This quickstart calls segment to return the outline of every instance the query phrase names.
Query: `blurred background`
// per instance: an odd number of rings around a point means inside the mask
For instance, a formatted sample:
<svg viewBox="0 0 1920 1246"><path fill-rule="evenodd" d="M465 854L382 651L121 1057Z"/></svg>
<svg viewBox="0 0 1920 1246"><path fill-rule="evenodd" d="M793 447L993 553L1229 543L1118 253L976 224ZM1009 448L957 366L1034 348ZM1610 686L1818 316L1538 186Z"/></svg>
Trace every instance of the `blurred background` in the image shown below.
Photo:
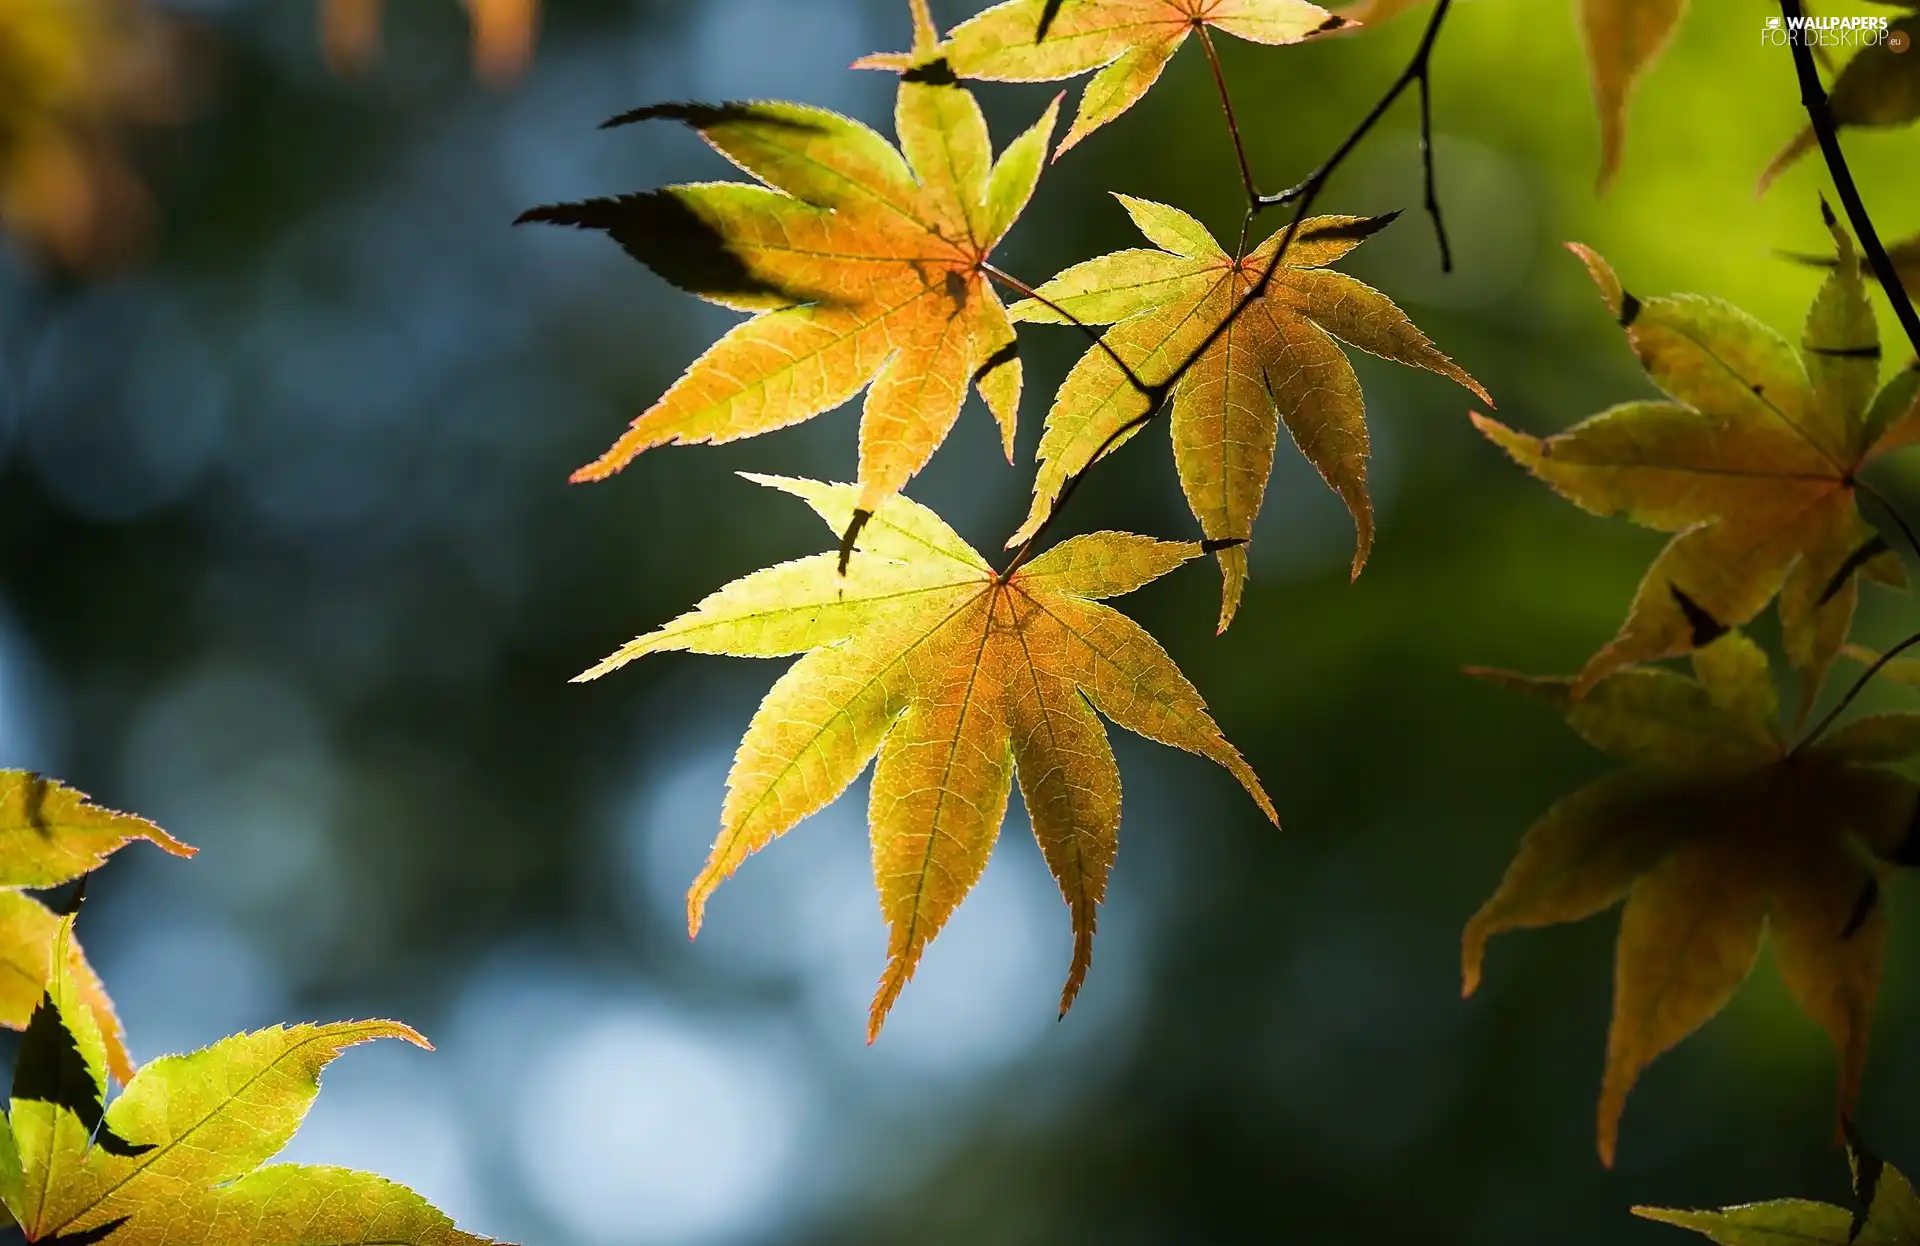
<svg viewBox="0 0 1920 1246"><path fill-rule="evenodd" d="M1659 535L1583 515L1531 482L1471 430L1460 390L1362 357L1383 536L1366 574L1349 585L1350 521L1285 444L1253 549L1254 587L1231 632L1212 636L1218 580L1199 563L1122 603L1163 639L1273 790L1287 830L1276 835L1222 772L1127 737L1124 842L1088 988L1064 1023L1053 1016L1070 949L1068 919L1016 807L983 883L935 945L877 1045L860 1041L885 942L866 866L863 785L751 862L717 897L699 943L686 941L681 898L713 835L732 746L779 665L669 654L581 688L567 677L742 572L829 545L795 503L736 479L742 468L850 478L858 406L735 447L660 449L604 485L566 485L732 318L669 288L598 236L508 227L526 206L730 174L690 133L668 125L596 132L608 115L658 99L796 97L890 126L891 80L844 66L909 39L905 0L548 0L534 45L522 6L433 0L314 7L294 0L0 0L0 764L50 772L201 847L191 864L136 846L96 879L85 934L143 1060L279 1020L389 1014L420 1026L439 1050L359 1049L338 1063L290 1158L371 1168L414 1186L476 1232L555 1246L770 1243L1660 1243L1679 1234L1629 1217L1631 1203L1707 1205L1789 1194L1844 1199L1844 1165L1831 1145L1833 1056L1764 964L1728 1012L1652 1069L1629 1106L1617 1171L1592 1154L1614 918L1497 941L1480 995L1459 1000L1456 937L1535 815L1606 766L1540 707L1461 676L1467 663L1566 673L1612 633ZM1823 250L1817 159L1755 198L1758 173L1803 122L1786 52L1763 47L1764 0L1701 4L1637 97L1622 177L1596 199L1597 132L1570 4L1462 0L1435 59L1439 173L1459 270L1442 277L1420 202L1411 100L1336 180L1328 211L1414 209L1345 265L1393 296L1529 430L1547 432L1649 388L1563 239L1599 246L1634 291L1721 294L1794 337L1820 275L1779 255ZM999 260L1030 280L1136 239L1109 190L1182 204L1230 236L1240 193L1204 62L1188 48L1146 102L1053 168ZM1270 190L1299 179L1379 95L1420 35L1418 16L1365 35L1276 50L1221 41L1259 176ZM911 491L988 550L1022 517L1045 400L1083 345L1068 329L1022 330L1030 382L1016 470L977 404ZM1920 935L1903 886L1861 1124L1893 1161L1920 1168ZM1193 533L1158 431L1096 472L1063 528ZM1913 134L1850 135L1863 188L1890 241L1920 232ZM1036 116L1052 88L981 88L1001 142ZM1914 628L1913 600L1872 590L1859 635L1881 644ZM1876 483L1920 512L1920 466L1884 466ZM981 5L932 0L944 27Z"/></svg>

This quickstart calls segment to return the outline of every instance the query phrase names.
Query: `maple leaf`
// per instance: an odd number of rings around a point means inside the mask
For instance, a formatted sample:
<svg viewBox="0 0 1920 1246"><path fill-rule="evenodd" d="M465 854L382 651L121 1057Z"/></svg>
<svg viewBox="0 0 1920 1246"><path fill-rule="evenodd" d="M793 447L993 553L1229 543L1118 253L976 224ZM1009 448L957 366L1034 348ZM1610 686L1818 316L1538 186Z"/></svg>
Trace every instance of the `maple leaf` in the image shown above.
<svg viewBox="0 0 1920 1246"><path fill-rule="evenodd" d="M196 851L143 818L92 805L84 794L32 772L0 769L0 963L13 971L0 980L0 1025L24 1029L42 992L45 970L59 922L53 911L21 890L51 888L71 882L99 867L114 852L133 841L146 841L174 855L187 858ZM84 997L101 1019L110 1071L123 1083L134 1075L122 1028L102 986L76 943L71 947L72 971Z"/></svg>
<svg viewBox="0 0 1920 1246"><path fill-rule="evenodd" d="M1581 508L1677 534L1647 570L1618 634L1587 663L1580 687L1633 663L1680 654L1752 619L1777 593L1787 652L1801 678L1800 711L1805 714L1845 638L1856 605L1858 572L1896 587L1906 582L1898 561L1858 512L1858 473L1869 461L1920 439L1920 410L1912 406L1912 379L1900 375L1878 392L1879 334L1851 240L1837 225L1832 229L1840 259L1813 303L1798 354L1781 337L1726 302L1695 296L1634 299L1597 254L1575 244L1648 375L1673 401L1640 401L1614 407L1556 436L1537 439L1475 414L1476 425L1518 462Z"/></svg>
<svg viewBox="0 0 1920 1246"><path fill-rule="evenodd" d="M1604 776L1559 802L1530 828L1498 888L1466 926L1462 949L1464 993L1477 989L1487 941L1503 931L1581 920L1625 899L1617 946L1613 1013L1598 1118L1598 1151L1610 1166L1626 1096L1644 1067L1716 1014L1746 978L1766 929L1782 979L1803 1009L1826 1030L1839 1052L1839 1101L1847 1111L1858 1090L1882 965L1884 930L1877 859L1905 862L1914 855L1909 831L1920 799L1920 784L1886 767L1920 753L1920 714L1864 717L1813 743L1788 749L1780 732L1776 693L1763 652L1739 632L1731 632L1692 654L1696 677L1645 667L1611 673L1576 700L1573 681L1477 670L1476 675L1541 696L1554 704L1581 738L1629 767Z"/></svg>
<svg viewBox="0 0 1920 1246"><path fill-rule="evenodd" d="M1192 34L1213 29L1268 46L1292 44L1349 27L1350 22L1307 0L1007 0L957 25L938 48L945 67L961 78L1008 82L1059 81L1098 70L1085 89L1074 121L1055 154L1055 158L1132 107L1153 86L1172 57ZM855 61L854 68L910 71L923 62L916 55L879 53ZM923 42L932 29L917 6L915 21Z"/></svg>
<svg viewBox="0 0 1920 1246"><path fill-rule="evenodd" d="M1624 153L1629 98L1640 77L1667 45L1686 10L1686 0L1579 0L1579 16L1595 103L1601 126L1601 166L1597 181L1603 192L1616 175ZM1340 11L1342 15L1365 27L1377 26L1430 0L1364 0Z"/></svg>
<svg viewBox="0 0 1920 1246"><path fill-rule="evenodd" d="M1357 529L1352 572L1357 576L1372 546L1373 522L1366 480L1368 437L1361 387L1336 338L1373 354L1449 377L1489 403L1485 390L1436 348L1389 298L1350 276L1325 268L1393 219L1328 216L1304 220L1266 291L1215 337L1172 391L1171 433L1182 486L1207 539L1216 543L1224 583L1218 628L1224 631L1237 610L1247 575L1247 548L1271 470L1280 424L1348 506ZM1030 513L1008 545L1026 540L1043 525L1069 479L1131 438L1149 403L1113 358L1115 354L1147 382L1169 375L1228 320L1258 284L1286 231L1281 229L1239 261L1222 249L1201 223L1177 209L1122 195L1117 196L1143 234L1159 248L1119 251L1067 269L1011 311L1016 322L1115 324L1070 370L1047 415Z"/></svg>
<svg viewBox="0 0 1920 1246"><path fill-rule="evenodd" d="M291 1139L318 1091L320 1073L343 1049L379 1038L398 1038L426 1048L426 1041L405 1025L384 1021L281 1027L231 1037L199 1052L153 1060L108 1104L100 1027L67 967L73 918L66 917L56 935L48 987L20 1046L7 1122L0 1129L0 1198L29 1241L111 1243L116 1246L310 1246L347 1242L381 1242L401 1246L486 1246L487 1239L464 1233L412 1191L366 1173L293 1165L262 1166Z"/></svg>
<svg viewBox="0 0 1920 1246"><path fill-rule="evenodd" d="M1696 1232L1723 1246L1920 1246L1920 1199L1906 1175L1865 1150L1849 1129L1848 1148L1856 1206L1853 1210L1803 1199L1781 1199L1706 1212L1635 1206L1634 1215Z"/></svg>
<svg viewBox="0 0 1920 1246"><path fill-rule="evenodd" d="M688 896L689 931L697 935L710 894L752 854L840 795L878 754L869 802L874 874L890 935L888 961L870 1010L871 1042L927 946L978 880L996 841L1016 772L1036 838L1071 910L1076 945L1060 1008L1069 1008L1088 971L1096 917L1114 855L1119 817L1119 774L1098 714L1139 735L1213 759L1239 780L1270 819L1278 819L1255 774L1215 725L1200 696L1149 634L1098 600L1130 592L1200 554L1200 546L1109 532L1071 538L1002 576L928 508L897 494L879 504L844 575L834 553L798 559L735 580L658 630L639 637L578 678L594 679L645 654L670 650L763 657L803 654L763 699L735 755L716 844ZM800 497L837 532L845 530L862 494L858 486L750 474L747 479Z"/></svg>
<svg viewBox="0 0 1920 1246"><path fill-rule="evenodd" d="M900 151L861 123L820 108L788 103L668 104L636 110L607 124L666 117L684 122L765 186L716 182L534 209L519 219L601 229L667 280L723 306L757 313L710 348L600 459L574 473L575 481L603 479L649 448L667 443L725 442L782 428L839 406L871 383L860 431L860 511L868 512L922 468L953 426L971 384L997 418L1010 462L1022 375L1012 326L982 267L1029 200L1043 164L1059 100L994 162L985 120L973 95L949 77L930 72L902 76L895 109Z"/></svg>
<svg viewBox="0 0 1920 1246"><path fill-rule="evenodd" d="M1889 39L1868 44L1852 57L1837 76L1829 93L1829 109L1836 127L1886 128L1907 125L1920 118L1920 59L1904 54L1915 39L1920 39L1920 13L1893 20L1888 27ZM1776 156L1759 178L1758 190L1761 194L1819 142L1814 128L1807 126ZM1897 47L1890 40L1895 35L1905 37Z"/></svg>

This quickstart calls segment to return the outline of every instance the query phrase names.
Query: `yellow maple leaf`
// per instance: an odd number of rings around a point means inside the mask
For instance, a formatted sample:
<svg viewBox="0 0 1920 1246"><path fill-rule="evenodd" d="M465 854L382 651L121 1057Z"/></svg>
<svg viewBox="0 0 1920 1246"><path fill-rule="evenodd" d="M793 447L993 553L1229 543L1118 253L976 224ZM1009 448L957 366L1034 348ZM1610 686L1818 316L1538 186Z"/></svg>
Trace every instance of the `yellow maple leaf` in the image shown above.
<svg viewBox="0 0 1920 1246"><path fill-rule="evenodd" d="M1098 70L1084 91L1074 122L1055 153L1056 157L1132 107L1156 82L1172 57L1193 33L1216 29L1246 40L1271 45L1291 44L1344 28L1351 23L1306 0L1006 0L955 27L938 49L944 65L960 78L1007 82L1058 81ZM923 62L918 55L880 53L857 60L854 67L906 71ZM916 28L924 39L932 33L922 0L916 0Z"/></svg>
<svg viewBox="0 0 1920 1246"><path fill-rule="evenodd" d="M174 855L187 858L196 851L145 819L92 804L85 794L32 772L0 769L0 963L13 971L0 982L0 1025L24 1029L39 997L59 919L43 904L20 889L45 889L71 882L103 864L112 853L133 841L146 841ZM120 1024L108 996L76 943L71 944L71 970L83 996L99 1018L109 1071L123 1083L133 1076L133 1065Z"/></svg>
<svg viewBox="0 0 1920 1246"><path fill-rule="evenodd" d="M984 118L973 95L948 76L907 73L900 82L896 112L900 150L859 122L820 108L788 103L670 104L636 110L607 124L659 118L679 119L765 185L707 183L530 210L519 219L606 230L631 254L680 287L729 308L757 313L713 345L601 458L574 474L576 482L610 477L644 450L666 443L725 442L786 427L836 407L869 386L859 443L860 512L869 512L922 468L953 426L969 387L977 388L997 419L1011 461L1021 379L1014 330L983 268L1031 196L1046 155L1059 100L995 162Z"/></svg>
<svg viewBox="0 0 1920 1246"><path fill-rule="evenodd" d="M233 1036L197 1053L159 1058L144 1068L111 1104L106 1103L105 1051L97 1019L70 971L72 917L61 919L54 941L48 986L21 1043L8 1113L0 1128L0 1199L29 1241L113 1242L115 1246L315 1246L348 1242L379 1242L402 1246L489 1246L488 1240L463 1232L413 1191L369 1174L292 1164L260 1167L290 1140L318 1092L320 1072L345 1049L374 1039L397 1038L426 1048L426 1041L405 1025L384 1021L281 1027Z"/></svg>
<svg viewBox="0 0 1920 1246"><path fill-rule="evenodd" d="M1880 861L1911 859L1910 827L1920 800L1920 784L1886 767L1920 753L1920 714L1862 717L1814 743L1789 750L1781 734L1776 694L1764 653L1734 631L1694 653L1695 678L1655 667L1612 672L1576 700L1570 679L1537 679L1486 670L1473 673L1549 699L1584 740L1629 767L1604 776L1559 802L1530 828L1498 888L1469 922L1462 941L1464 991L1477 989L1487 941L1500 932L1580 920L1625 900L1616 953L1614 1003L1598 1117L1598 1149L1611 1165L1625 1099L1644 1067L1719 1012L1747 975L1766 931L1782 978L1804 1011L1826 1030L1839 1052L1839 1100L1845 1113L1858 1092L1882 967L1885 928L1879 889Z"/></svg>
<svg viewBox="0 0 1920 1246"><path fill-rule="evenodd" d="M1303 221L1266 290L1220 332L1261 280L1287 230L1283 228L1240 260L1228 254L1196 219L1172 207L1117 195L1143 234L1159 248L1120 251L1067 269L1011 310L1016 322L1116 324L1068 373L1047 415L1030 514L1008 545L1024 541L1044 524L1070 478L1129 440L1149 405L1114 356L1149 384L1169 375L1205 344L1173 390L1170 426L1182 486L1207 539L1225 546L1218 551L1223 578L1220 630L1233 619L1247 578L1247 546L1265 491L1282 422L1297 445L1349 507L1357 530L1352 572L1358 576L1370 549L1374 527L1366 480L1368 441L1362 388L1336 338L1371 353L1448 377L1489 403L1485 389L1437 349L1389 298L1350 276L1325 268L1394 218L1316 217Z"/></svg>
<svg viewBox="0 0 1920 1246"><path fill-rule="evenodd" d="M1089 967L1096 915L1114 855L1119 817L1119 774L1098 714L1137 734L1210 758L1234 775L1271 819L1275 811L1253 771L1221 734L1200 696L1149 634L1098 600L1130 592L1199 554L1201 546L1110 532L1072 538L1002 576L929 509L896 494L879 504L843 574L836 554L822 554L768 568L731 583L657 631L639 637L579 678L593 679L648 653L670 650L766 657L803 654L765 697L741 743L728 780L720 834L688 898L689 930L697 935L709 896L747 857L838 797L878 753L870 804L874 874L890 935L888 963L870 1010L870 1042L931 941L981 875L999 831L1016 772L1039 846L1071 909L1076 947L1060 1007L1069 1008ZM857 486L762 476L747 478L801 497L837 532L845 530L863 493Z"/></svg>
<svg viewBox="0 0 1920 1246"><path fill-rule="evenodd" d="M1859 514L1858 475L1865 463L1920 439L1920 417L1910 373L1879 387L1879 333L1850 237L1833 229L1839 259L1809 312L1800 352L1741 310L1718 300L1692 296L1638 299L1626 293L1606 263L1585 247L1571 247L1588 266L1649 376L1673 401L1623 403L1551 438L1536 438L1476 415L1480 429L1535 475L1582 508L1677 534L1647 570L1619 633L1587 663L1580 687L1634 663L1680 654L1752 619L1777 595L1787 651L1801 678L1801 713L1808 709L1844 640L1855 609L1859 571L1892 585L1905 583L1901 565Z"/></svg>

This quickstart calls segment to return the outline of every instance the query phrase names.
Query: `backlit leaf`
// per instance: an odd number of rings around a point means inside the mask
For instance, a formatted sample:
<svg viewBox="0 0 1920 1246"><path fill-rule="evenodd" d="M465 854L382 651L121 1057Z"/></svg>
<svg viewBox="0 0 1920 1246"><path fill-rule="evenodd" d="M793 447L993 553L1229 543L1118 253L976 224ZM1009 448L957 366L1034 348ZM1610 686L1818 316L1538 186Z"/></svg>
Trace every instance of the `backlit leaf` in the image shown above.
<svg viewBox="0 0 1920 1246"><path fill-rule="evenodd" d="M197 1053L156 1059L133 1078L118 1098L107 1104L102 1044L97 1025L67 966L72 917L59 921L50 985L21 1044L6 1135L12 1146L0 1146L0 1194L29 1241L111 1242L118 1246L318 1246L387 1243L397 1246L484 1246L487 1239L465 1234L413 1192L368 1174L291 1165L259 1168L290 1140L318 1092L321 1070L346 1048L378 1038L399 1038L424 1047L426 1041L406 1026L384 1021L282 1027L231 1037Z"/></svg>
<svg viewBox="0 0 1920 1246"><path fill-rule="evenodd" d="M1367 558L1374 529L1366 475L1368 436L1360 384L1336 339L1371 353L1448 377L1488 402L1485 390L1432 344L1390 299L1351 277L1325 268L1393 218L1318 217L1304 221L1267 290L1216 338L1174 388L1170 428L1182 486L1207 539L1234 543L1218 552L1223 578L1220 630L1230 624L1245 586L1247 549L1269 477L1280 425L1347 505L1356 524L1355 576ZM1137 225L1159 248L1117 252L1069 268L1038 289L1040 296L1085 323L1114 324L1104 338L1107 345L1149 385L1170 375L1254 289L1284 235L1284 229L1236 262L1193 217L1165 205L1119 196ZM1032 507L1009 546L1024 540L1042 525L1069 478L1132 437L1118 433L1145 413L1149 403L1105 350L1096 346L1085 353L1060 387L1046 421ZM1066 323L1066 317L1038 300L1024 300L1011 309L1016 321Z"/></svg>
<svg viewBox="0 0 1920 1246"><path fill-rule="evenodd" d="M1800 711L1809 707L1845 637L1856 605L1858 574L1901 585L1905 573L1858 511L1855 481L1861 466L1911 440L1915 422L1909 415L1875 415L1889 405L1877 397L1880 345L1851 239L1834 229L1839 260L1813 305L1798 353L1774 332L1725 302L1694 296L1640 299L1626 293L1603 259L1576 245L1644 368L1672 401L1624 403L1551 438L1536 438L1476 415L1481 430L1543 481L1586 510L1677 534L1648 569L1618 635L1589 661L1576 692L1632 664L1689 652L1753 618L1778 594L1786 649L1800 677Z"/></svg>
<svg viewBox="0 0 1920 1246"><path fill-rule="evenodd" d="M25 1029L45 990L47 968L62 921L42 903L19 892L0 890L0 1024L16 1030ZM108 1071L124 1085L134 1074L121 1023L96 974L86 960L76 940L71 942L71 968L79 998L90 1006L102 1031Z"/></svg>
<svg viewBox="0 0 1920 1246"><path fill-rule="evenodd" d="M1154 84L1176 52L1196 30L1215 29L1249 41L1271 45L1291 44L1345 28L1349 22L1306 0L1006 0L956 26L939 47L940 63L959 78L1011 82L1059 81L1097 70L1084 92L1074 121L1055 156L1131 108ZM908 72L924 63L918 55L882 54L861 58L854 67Z"/></svg>
<svg viewBox="0 0 1920 1246"><path fill-rule="evenodd" d="M869 808L875 879L890 933L888 962L870 1011L870 1041L932 940L985 870L1017 774L1035 835L1072 913L1076 947L1060 1009L1068 1009L1087 973L1096 915L1113 859L1119 815L1119 776L1099 715L1137 734L1213 759L1234 775L1271 819L1275 811L1251 769L1216 726L1198 693L1145 630L1098 600L1132 591L1200 554L1200 546L1110 532L1072 538L1002 577L928 509L897 494L879 504L842 579L828 554L746 576L709 597L690 613L633 642L580 678L594 678L644 653L674 649L762 656L802 654L763 700L735 756L713 853L688 895L689 928L697 935L709 896L747 857L838 797L877 755ZM858 486L755 476L752 480L800 496L837 532L845 531L862 496Z"/></svg>
<svg viewBox="0 0 1920 1246"><path fill-rule="evenodd" d="M195 851L143 818L92 805L85 794L29 771L0 771L0 887L46 888L69 882L100 866L114 851L135 840L145 840L176 856L191 856Z"/></svg>
<svg viewBox="0 0 1920 1246"><path fill-rule="evenodd" d="M574 475L576 481L609 477L646 449L668 443L725 442L782 428L837 407L870 385L860 435L860 510L870 511L923 467L954 424L969 386L977 388L1000 424L1010 460L1020 388L1020 367L1012 324L982 268L1031 195L1054 124L1059 101L995 163L980 106L962 85L929 67L902 77L897 98L898 150L863 124L823 109L786 103L668 104L636 110L608 124L663 118L682 121L764 185L706 183L530 210L520 219L603 230L662 277L710 301L755 314L712 346L603 456Z"/></svg>

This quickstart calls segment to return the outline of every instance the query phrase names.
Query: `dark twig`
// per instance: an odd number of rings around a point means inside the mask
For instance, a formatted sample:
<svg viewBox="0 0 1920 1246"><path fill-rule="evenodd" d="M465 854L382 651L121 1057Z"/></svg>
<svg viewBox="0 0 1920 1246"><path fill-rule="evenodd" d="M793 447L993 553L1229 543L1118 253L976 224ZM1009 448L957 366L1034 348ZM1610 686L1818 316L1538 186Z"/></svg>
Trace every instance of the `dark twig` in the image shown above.
<svg viewBox="0 0 1920 1246"><path fill-rule="evenodd" d="M1450 258L1450 248L1436 198L1432 193L1433 183L1430 100L1431 54L1449 11L1451 0L1440 0L1408 66L1342 145L1325 163L1304 181L1276 195L1261 196L1260 208L1288 204L1316 192L1409 87L1418 84L1422 92L1421 143L1428 196L1427 209L1432 219L1444 257Z"/></svg>
<svg viewBox="0 0 1920 1246"><path fill-rule="evenodd" d="M1876 230L1856 184L1839 140L1826 91L1821 82L1813 52L1802 37L1789 40L1805 107L1839 197L1870 266L1886 294L1916 354L1920 354L1920 317ZM1791 31L1793 20L1805 17L1802 0L1779 0Z"/></svg>
<svg viewBox="0 0 1920 1246"><path fill-rule="evenodd" d="M1861 674L1837 703L1802 740L1789 751L1789 755L1794 755L1813 745L1860 694L1873 677L1902 652L1920 643L1920 632L1908 637L1886 651Z"/></svg>
<svg viewBox="0 0 1920 1246"><path fill-rule="evenodd" d="M1433 223L1440 254L1440 262L1443 273L1451 273L1453 269L1452 252L1437 193L1431 119L1431 74L1423 71L1419 78L1420 124L1420 140L1424 187L1424 206Z"/></svg>
<svg viewBox="0 0 1920 1246"><path fill-rule="evenodd" d="M987 262L979 264L982 272L1025 297L1039 303L1078 329L1106 354L1121 371L1130 385L1143 395L1151 395L1155 389L1141 379L1131 366L1124 361L1105 340L1104 335L1098 328L1083 321L1072 313L1028 284Z"/></svg>
<svg viewBox="0 0 1920 1246"><path fill-rule="evenodd" d="M1331 178L1392 106L1413 85L1427 83L1432 52L1451 8L1452 0L1439 0L1409 64L1337 149L1301 183L1281 194L1257 197L1250 206L1248 220L1266 206L1297 205L1276 249L1251 287L1160 383L1147 385L1126 365L1098 334L1056 305L1045 304L1094 336L1148 404L1146 409L1112 431L1083 466L1067 477L1042 522L1018 549L1001 575L1011 575L1024 561L1092 469L1112 448L1150 421L1161 410L1177 384L1257 300L1263 297L1282 267L1304 221ZM1429 202L1436 229L1443 229L1435 203ZM989 274L1007 278L988 267ZM1448 254L1442 233L1443 256Z"/></svg>

